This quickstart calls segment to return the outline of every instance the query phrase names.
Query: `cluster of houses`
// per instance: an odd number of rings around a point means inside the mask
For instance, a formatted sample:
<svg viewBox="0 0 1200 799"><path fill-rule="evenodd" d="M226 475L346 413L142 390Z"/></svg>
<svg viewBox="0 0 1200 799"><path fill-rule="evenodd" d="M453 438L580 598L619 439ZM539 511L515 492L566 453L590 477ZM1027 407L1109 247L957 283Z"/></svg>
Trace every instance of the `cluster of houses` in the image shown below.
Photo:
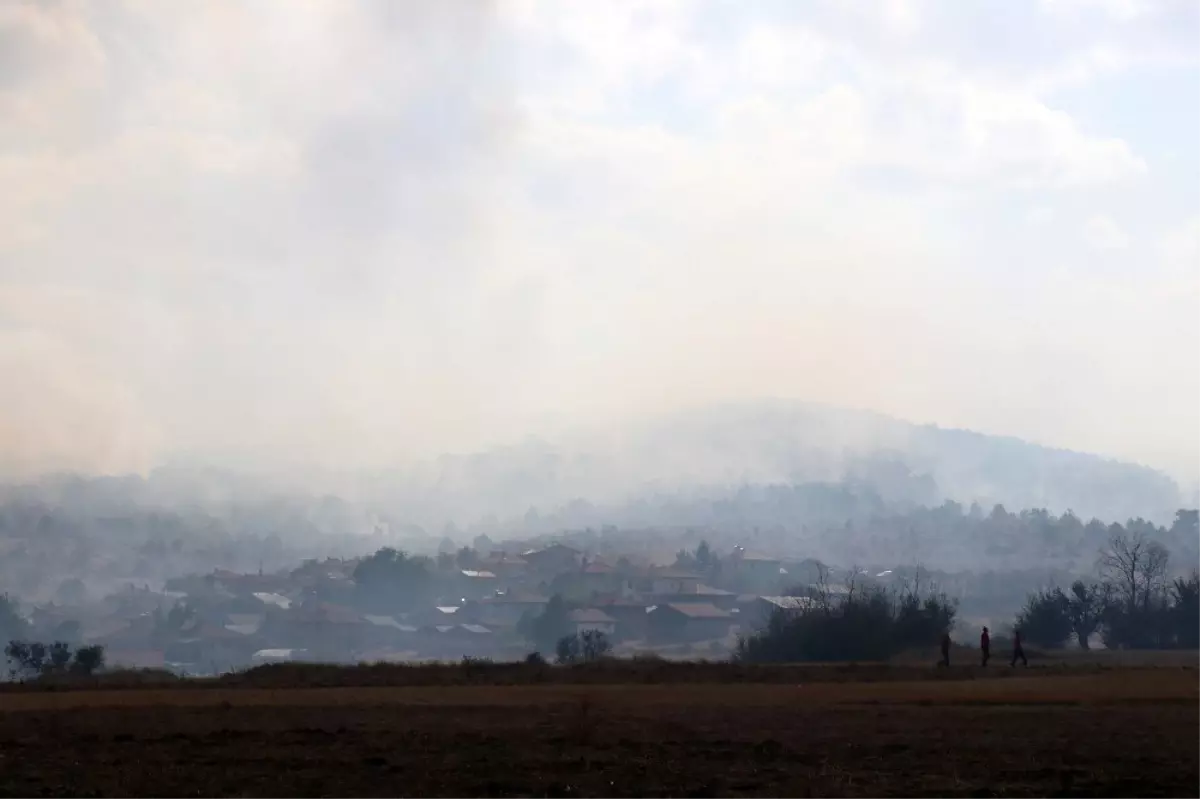
<svg viewBox="0 0 1200 799"><path fill-rule="evenodd" d="M783 563L770 557L737 550L727 560L722 583L762 586L762 592L731 591L711 584L702 575L674 567L632 564L625 558L612 562L559 543L519 553L495 552L473 559L472 568L450 567L437 571L435 596L426 603L390 613L363 612L356 601L355 560L308 561L294 570L276 574L216 572L168 580L162 589L130 586L100 601L78 605L48 604L32 607L29 617L38 638L104 645L109 664L177 669L191 674L217 673L261 663L292 660L336 662L456 660L466 656L518 659L532 649L522 623L540 617L555 594L563 599L569 632L600 630L612 639L618 652L654 651L667 656L695 657L729 651L739 636L762 626L774 611L803 608L806 598L780 595L791 580Z"/></svg>

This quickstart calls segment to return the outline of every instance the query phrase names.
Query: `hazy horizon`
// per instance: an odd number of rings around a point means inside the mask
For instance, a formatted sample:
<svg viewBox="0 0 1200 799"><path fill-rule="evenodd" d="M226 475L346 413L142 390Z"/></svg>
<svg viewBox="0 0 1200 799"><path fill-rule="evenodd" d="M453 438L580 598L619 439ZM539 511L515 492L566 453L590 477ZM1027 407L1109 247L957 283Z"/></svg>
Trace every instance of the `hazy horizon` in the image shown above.
<svg viewBox="0 0 1200 799"><path fill-rule="evenodd" d="M186 5L136 1L33 3L0 0L0 180L13 189L0 198L0 480L56 471L125 474L184 459L271 471L373 468L579 429L620 431L634 419L775 397L874 411L908 421L1006 436L1163 469L1190 491L1200 475L1200 5L1168 0L1022 0L1000 17L973 5L894 0L873 5L650 1L596 4L523 2L215 2Z"/></svg>

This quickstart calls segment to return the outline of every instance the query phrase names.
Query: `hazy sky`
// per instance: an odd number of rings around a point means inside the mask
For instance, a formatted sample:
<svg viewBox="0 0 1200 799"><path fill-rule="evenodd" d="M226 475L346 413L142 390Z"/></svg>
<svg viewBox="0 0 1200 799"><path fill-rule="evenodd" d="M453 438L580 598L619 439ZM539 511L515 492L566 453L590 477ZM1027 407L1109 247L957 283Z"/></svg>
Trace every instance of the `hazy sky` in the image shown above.
<svg viewBox="0 0 1200 799"><path fill-rule="evenodd" d="M370 463L515 437L550 419L590 422L716 400L786 396L842 404L1138 460L1193 481L1200 473L1200 4L1192 0L1011 0L1004 2L673 2L216 2L0 0L0 471L138 469L189 452L265 463Z"/></svg>

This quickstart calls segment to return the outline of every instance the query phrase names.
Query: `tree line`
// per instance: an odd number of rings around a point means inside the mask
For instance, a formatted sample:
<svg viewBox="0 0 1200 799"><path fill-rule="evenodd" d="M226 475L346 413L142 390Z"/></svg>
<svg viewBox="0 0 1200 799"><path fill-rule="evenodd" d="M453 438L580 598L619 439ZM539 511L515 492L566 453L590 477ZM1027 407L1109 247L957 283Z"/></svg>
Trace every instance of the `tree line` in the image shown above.
<svg viewBox="0 0 1200 799"><path fill-rule="evenodd" d="M1029 596L1014 622L1029 642L1045 648L1061 648L1073 640L1081 649L1088 649L1092 638L1098 634L1106 647L1132 649L1194 649L1200 646L1200 571L1194 567L1187 575L1171 578L1169 548L1140 532L1114 532L1097 557L1094 579L1076 580L1067 590L1057 587L1039 590Z"/></svg>

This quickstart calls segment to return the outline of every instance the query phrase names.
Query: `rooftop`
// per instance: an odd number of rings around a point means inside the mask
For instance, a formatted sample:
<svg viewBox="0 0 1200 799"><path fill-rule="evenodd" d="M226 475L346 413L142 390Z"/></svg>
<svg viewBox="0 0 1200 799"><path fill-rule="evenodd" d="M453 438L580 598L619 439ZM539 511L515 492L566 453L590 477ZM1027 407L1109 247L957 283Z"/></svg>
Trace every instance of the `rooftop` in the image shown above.
<svg viewBox="0 0 1200 799"><path fill-rule="evenodd" d="M582 623L605 624L616 622L612 617L600 610L595 608L588 608L573 611L568 614L568 619L572 622L577 624Z"/></svg>
<svg viewBox="0 0 1200 799"><path fill-rule="evenodd" d="M660 607L669 608L690 618L697 619L732 619L731 614L718 608L710 603L670 603Z"/></svg>
<svg viewBox="0 0 1200 799"><path fill-rule="evenodd" d="M760 599L784 610L804 610L814 606L814 601L807 597L783 596L762 596Z"/></svg>

